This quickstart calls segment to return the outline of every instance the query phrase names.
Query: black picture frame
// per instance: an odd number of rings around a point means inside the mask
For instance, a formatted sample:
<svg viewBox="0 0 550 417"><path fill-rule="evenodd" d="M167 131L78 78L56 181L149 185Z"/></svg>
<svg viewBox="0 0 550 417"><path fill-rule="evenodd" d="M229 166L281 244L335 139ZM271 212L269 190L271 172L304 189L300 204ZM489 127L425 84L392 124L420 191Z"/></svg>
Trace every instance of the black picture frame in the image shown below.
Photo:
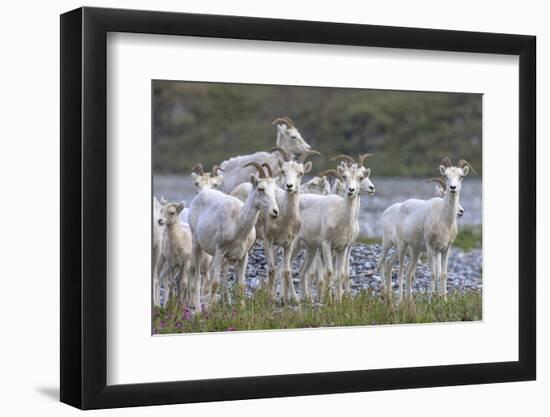
<svg viewBox="0 0 550 417"><path fill-rule="evenodd" d="M61 309L61 401L79 408L88 409L275 397L532 380L536 378L536 63L536 38L532 36L304 21L83 7L61 15ZM517 55L519 62L519 361L505 362L265 376L107 386L107 250L107 172L106 49L108 32L120 32L328 44Z"/></svg>

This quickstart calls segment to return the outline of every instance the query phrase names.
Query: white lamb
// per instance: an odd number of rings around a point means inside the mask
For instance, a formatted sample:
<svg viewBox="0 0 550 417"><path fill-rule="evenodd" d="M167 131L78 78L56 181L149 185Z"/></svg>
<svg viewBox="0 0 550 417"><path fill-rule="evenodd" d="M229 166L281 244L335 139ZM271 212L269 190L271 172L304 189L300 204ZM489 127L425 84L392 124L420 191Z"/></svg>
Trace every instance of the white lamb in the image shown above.
<svg viewBox="0 0 550 417"><path fill-rule="evenodd" d="M162 206L160 224L165 226L162 242L162 255L164 259L164 266L160 276L160 280L165 290L164 307L170 298L171 290L171 280L175 277L180 303L185 304L188 291L189 272L191 264L191 253L192 245L191 233L189 227L180 221L179 216L184 207L184 203L168 203Z"/></svg>

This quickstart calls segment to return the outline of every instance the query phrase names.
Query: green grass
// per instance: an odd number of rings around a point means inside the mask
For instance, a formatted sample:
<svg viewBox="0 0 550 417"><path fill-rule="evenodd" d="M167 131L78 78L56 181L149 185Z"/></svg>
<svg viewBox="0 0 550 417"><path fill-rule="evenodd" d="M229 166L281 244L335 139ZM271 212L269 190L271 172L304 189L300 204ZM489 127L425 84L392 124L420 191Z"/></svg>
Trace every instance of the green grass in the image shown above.
<svg viewBox="0 0 550 417"><path fill-rule="evenodd" d="M456 238L453 244L454 247L458 247L465 251L470 251L476 248L481 248L482 242L482 230L481 226L465 226L459 230Z"/></svg>
<svg viewBox="0 0 550 417"><path fill-rule="evenodd" d="M243 306L239 301L230 305L219 303L212 306L206 311L196 314L178 304L172 299L166 308L155 307L153 314L153 332L157 334L263 330L368 325L468 321L482 320L482 298L480 292L450 293L447 301L436 297L430 304L425 294L416 294L413 301L399 304L386 303L383 298L367 291L359 293L353 298L346 298L340 303L329 303L322 305L303 303L299 306L275 306L268 301L265 291L259 289L252 298L248 298Z"/></svg>
<svg viewBox="0 0 550 417"><path fill-rule="evenodd" d="M382 244L382 239L380 238L373 237L359 236L357 239L357 243L370 245L371 244Z"/></svg>

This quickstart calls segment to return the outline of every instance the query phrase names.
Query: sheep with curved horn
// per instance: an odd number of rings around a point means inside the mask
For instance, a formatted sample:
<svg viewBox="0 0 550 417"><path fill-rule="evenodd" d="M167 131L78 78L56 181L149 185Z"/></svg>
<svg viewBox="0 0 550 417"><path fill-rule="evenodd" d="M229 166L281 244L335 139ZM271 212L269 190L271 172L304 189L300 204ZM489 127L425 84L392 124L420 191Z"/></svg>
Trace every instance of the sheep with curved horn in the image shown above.
<svg viewBox="0 0 550 417"><path fill-rule="evenodd" d="M436 197L429 200L410 199L402 203L397 203L387 208L382 215L383 239L383 246L378 263L378 267L381 271L385 280L386 296L391 299L391 269L397 256L399 264L398 278L399 284L399 299L403 299L403 272L406 278L406 291L408 298L412 297L411 288L413 274L421 252L427 252L431 268L431 283L429 288L430 300L435 289L435 282L439 281L439 294L446 299L447 264L451 249L457 233L457 218L460 206L459 197L463 178L469 173L470 167L465 164L461 167L449 166L450 160L447 156L441 162L439 169L445 183L445 192L443 197ZM392 246L396 247L396 254L386 261L385 257ZM410 259L405 271L403 263L406 252L410 252Z"/></svg>
<svg viewBox="0 0 550 417"><path fill-rule="evenodd" d="M278 155L270 152L256 152L251 154L237 156L222 162L220 165L224 171L224 182L221 188L223 192L229 193L233 190L240 184L248 182L250 174L254 172L254 169L250 167L243 169L243 165L249 162L253 161L260 164L267 163L271 168L275 178L279 178L279 170L277 165ZM277 130L276 135L276 146L287 152L291 159L300 154L311 149L310 145L304 140L301 134L292 121L286 117L279 117L274 120L273 123Z"/></svg>
<svg viewBox="0 0 550 417"><path fill-rule="evenodd" d="M292 254L292 244L301 224L301 219L299 209L299 201L301 182L304 175L311 170L312 162L305 162L308 157L319 154L315 151L309 151L302 154L298 160L293 160L284 149L276 147L271 150L281 153L282 159L278 159L277 166L280 173L279 182L281 186L276 188L275 193L277 204L280 210L280 215L275 219L260 213L256 226L256 238L263 241L264 251L266 257L268 281L268 293L272 299L276 296L278 285L282 281L281 295L284 301L298 300L291 279L290 258ZM248 182L237 187L230 193L243 201L250 192L251 186ZM283 251L283 257L278 269L280 273L275 276L275 256L277 247L281 247ZM269 165L262 164L269 173Z"/></svg>
<svg viewBox="0 0 550 417"><path fill-rule="evenodd" d="M304 247L306 251L303 264L300 269L300 277L302 298L310 298L308 279L310 269L319 250L323 266L324 277L317 289L318 296L322 297L324 290L324 286L333 287L336 300L340 301L343 295L342 291L347 281L346 275L348 271L346 264L348 257L348 249L355 240L359 231L358 217L359 203L359 194L362 182L370 176L370 169L353 165L344 167L340 165L335 169L326 170L321 174L334 176L344 183L346 192L343 197L333 194L325 196L305 194L300 197L300 210L302 218L302 226L299 231L296 244Z"/></svg>
<svg viewBox="0 0 550 417"><path fill-rule="evenodd" d="M259 163L252 161L244 164L254 169L258 174L250 174L251 190L245 202L216 190L210 189L203 189L192 201L190 207L189 222L192 229L194 269L194 290L192 300L192 304L196 309L200 307L201 289L201 267L203 257L205 253L213 256L210 268L210 276L213 284L210 290L212 303L216 301L216 291L220 281L220 274L225 263L234 265L237 286L244 301L244 283L246 266L248 261L248 253L256 239L255 232L255 226L261 210L273 219L279 215L279 209L275 197L275 184L273 178L269 177Z"/></svg>

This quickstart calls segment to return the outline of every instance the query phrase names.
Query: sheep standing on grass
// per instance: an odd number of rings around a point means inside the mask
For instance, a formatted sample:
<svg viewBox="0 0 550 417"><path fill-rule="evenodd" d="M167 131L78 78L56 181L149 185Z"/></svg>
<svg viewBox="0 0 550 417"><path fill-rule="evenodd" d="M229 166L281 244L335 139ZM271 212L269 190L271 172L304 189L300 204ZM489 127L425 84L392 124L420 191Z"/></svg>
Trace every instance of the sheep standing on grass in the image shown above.
<svg viewBox="0 0 550 417"><path fill-rule="evenodd" d="M359 231L358 217L359 203L359 194L362 182L370 176L370 169L356 164L346 168L338 166L336 170L328 170L326 174L334 175L345 185L346 195L342 197L333 194L325 196L309 194L302 195L300 199L300 207L302 219L302 226L298 235L298 243L306 249L304 262L300 270L300 279L303 298L307 298L308 290L307 276L318 250L320 251L325 278L324 283L329 287L334 287L335 299L341 301L343 287L346 282L348 249L355 240ZM325 290L321 284L318 292L321 296Z"/></svg>
<svg viewBox="0 0 550 417"><path fill-rule="evenodd" d="M162 255L164 259L164 265L163 270L160 275L160 279L165 289L164 306L165 306L170 297L171 289L171 280L175 277L180 303L185 304L188 290L189 272L191 264L191 245L192 241L189 227L180 221L179 216L184 207L184 203L167 203L162 206L160 224L165 226L162 242Z"/></svg>
<svg viewBox="0 0 550 417"><path fill-rule="evenodd" d="M402 203L397 203L389 207L382 215L383 233L383 246L378 265L383 272L387 297L391 299L391 259L386 263L385 258L390 248L395 245L399 264L398 278L399 286L399 299L403 299L403 291L402 286L404 273L406 278L407 296L412 297L411 291L413 270L416 266L419 257L422 252L427 252L428 258L431 268L431 283L429 288L430 300L435 290L435 283L438 282L439 295L446 299L447 264L452 245L457 235L457 217L459 210L459 199L463 178L469 173L471 166L466 160L459 160L458 167L452 166L450 158L444 158L439 168L447 190L443 198L437 197L427 200L410 199ZM403 265L405 254L410 250L410 259L405 272Z"/></svg>
<svg viewBox="0 0 550 417"><path fill-rule="evenodd" d="M284 159L278 161L281 179L283 185L282 189L277 187L276 192L277 203L280 209L280 215L276 218L271 218L263 215L263 232L258 238L263 240L267 264L268 282L268 289L270 296L274 299L277 286L275 278L275 255L274 246L283 248L282 271L282 287L283 299L289 301L291 296L296 294L289 291L293 287L291 269L291 260L294 239L300 228L302 221L299 208L301 180L304 174L310 171L312 166L311 162L305 162L306 158L312 155L321 155L315 151L308 151L301 154L299 160L295 161L291 159L291 155L281 148L276 148Z"/></svg>
<svg viewBox="0 0 550 417"><path fill-rule="evenodd" d="M196 309L200 308L201 288L201 262L205 253L213 256L210 268L210 275L213 282L211 289L211 301L216 302L216 291L220 281L220 275L224 261L235 265L235 273L237 286L244 299L245 272L248 259L248 253L256 239L255 227L260 210L266 211L269 216L275 218L280 214L275 197L275 183L273 178L267 175L263 168L257 162L250 162L244 167L253 166L257 171L259 175L251 174L250 179L252 188L245 203L234 197L213 189L204 189L192 200L189 217L193 242L194 275L193 292L191 303Z"/></svg>
<svg viewBox="0 0 550 417"><path fill-rule="evenodd" d="M278 156L268 152L256 152L252 154L237 156L222 162L220 165L224 172L224 180L220 190L228 194L240 184L248 182L250 175L254 173L254 168L244 168L249 162L254 162L260 165L265 164L269 165L275 178L279 178L279 169L277 161ZM274 119L273 125L276 125L277 131L276 145L286 151L293 157L311 149L309 144L304 140L292 121L287 117Z"/></svg>
<svg viewBox="0 0 550 417"><path fill-rule="evenodd" d="M387 242L391 242L391 246L395 247L393 238L394 234L394 216L398 213L397 209L390 210L388 207L387 214L383 219L382 225L383 227L384 235L383 239ZM380 257L378 269L381 270L382 276L381 284L383 293L386 293L386 281L384 278L389 276L389 283L391 279L393 267L397 261L398 253L395 251L390 257L383 268L380 262L384 259ZM432 178L426 181L435 183L435 196L442 198L446 195L446 182L441 178ZM415 273L416 265L411 265L411 273L410 284L406 289L409 299L412 295L412 284L415 279ZM458 203L457 217L460 218L463 216L465 211L461 204ZM403 282L399 282L399 291L401 291ZM397 203L392 206L399 207L402 203ZM411 252L409 249L409 262L411 259ZM402 296L400 292L400 300ZM420 254L418 261L420 260Z"/></svg>

